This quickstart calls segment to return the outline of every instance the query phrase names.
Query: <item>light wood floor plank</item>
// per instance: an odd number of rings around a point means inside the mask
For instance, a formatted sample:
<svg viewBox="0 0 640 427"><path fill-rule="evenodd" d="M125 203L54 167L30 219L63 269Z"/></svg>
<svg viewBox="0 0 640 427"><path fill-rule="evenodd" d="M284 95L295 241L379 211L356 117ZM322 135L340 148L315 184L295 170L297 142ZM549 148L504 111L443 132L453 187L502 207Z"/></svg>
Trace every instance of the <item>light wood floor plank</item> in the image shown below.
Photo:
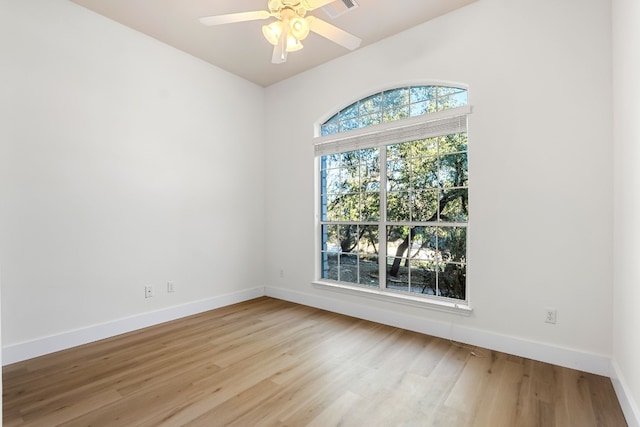
<svg viewBox="0 0 640 427"><path fill-rule="evenodd" d="M270 298L263 297L64 351L3 367L3 424L8 427L41 426L250 426L261 427L308 426L401 426L552 427L627 426L609 379L493 351L462 346L449 341Z"/></svg>

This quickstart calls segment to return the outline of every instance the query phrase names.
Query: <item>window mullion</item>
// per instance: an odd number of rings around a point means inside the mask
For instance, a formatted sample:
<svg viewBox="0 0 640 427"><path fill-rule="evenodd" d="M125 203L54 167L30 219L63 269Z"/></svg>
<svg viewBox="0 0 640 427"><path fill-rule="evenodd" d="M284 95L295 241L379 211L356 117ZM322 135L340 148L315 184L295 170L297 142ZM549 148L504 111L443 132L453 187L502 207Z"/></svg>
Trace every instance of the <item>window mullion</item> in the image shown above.
<svg viewBox="0 0 640 427"><path fill-rule="evenodd" d="M386 243L387 203L387 158L386 145L379 148L380 174L380 181L379 188L380 194L379 217L380 219L378 228L379 234L379 286L381 290L386 289L386 281L387 247Z"/></svg>
<svg viewBox="0 0 640 427"><path fill-rule="evenodd" d="M321 167L320 194L329 190L328 185L334 194L340 186L345 194L337 200L335 195L321 199L320 225L331 224L321 238L322 264L319 283L379 295L440 301L466 301L466 244L468 219L467 122L471 109L467 104L466 89L446 87L442 93L438 86L392 89L356 102L332 117L322 128L321 135L314 140L315 155L327 160ZM398 276L402 282L398 286L388 281L389 259L401 262L411 260ZM376 237L378 241L377 287L375 277L375 265L370 261L374 257ZM347 242L349 249L355 237L358 250L342 254L341 249ZM414 241L420 243L415 260L411 259ZM416 227L428 227L418 232L419 237L411 233L406 236L407 229L416 232ZM402 254L398 253L406 237L409 244ZM346 175L336 171L336 165L342 165ZM375 226L378 230L377 237L370 233ZM387 242L394 253L389 258ZM359 173L354 169L355 163L359 164ZM357 207L357 221L352 213ZM392 164L388 165L388 156L392 156ZM379 189L374 187L376 178ZM414 181L412 175L420 176Z"/></svg>

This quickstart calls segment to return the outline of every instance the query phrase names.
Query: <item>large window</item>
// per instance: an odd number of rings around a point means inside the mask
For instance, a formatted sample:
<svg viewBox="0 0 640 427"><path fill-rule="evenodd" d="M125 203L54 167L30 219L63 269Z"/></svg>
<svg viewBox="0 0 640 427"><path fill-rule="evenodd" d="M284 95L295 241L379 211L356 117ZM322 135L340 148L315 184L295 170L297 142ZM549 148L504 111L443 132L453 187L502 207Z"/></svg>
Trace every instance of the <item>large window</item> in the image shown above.
<svg viewBox="0 0 640 427"><path fill-rule="evenodd" d="M316 148L319 164L319 282L396 295L409 295L433 300L463 302L467 300L466 284L467 262L467 230L469 215L466 117L469 112L466 90L458 87L421 86L395 89L370 96L343 109L322 125Z"/></svg>

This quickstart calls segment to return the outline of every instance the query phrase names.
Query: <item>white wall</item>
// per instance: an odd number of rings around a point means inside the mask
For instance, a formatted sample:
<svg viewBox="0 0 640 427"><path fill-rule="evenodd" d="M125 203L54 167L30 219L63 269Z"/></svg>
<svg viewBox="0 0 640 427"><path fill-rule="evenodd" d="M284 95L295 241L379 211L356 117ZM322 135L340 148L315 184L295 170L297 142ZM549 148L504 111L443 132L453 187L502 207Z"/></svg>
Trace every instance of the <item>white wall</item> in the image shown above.
<svg viewBox="0 0 640 427"><path fill-rule="evenodd" d="M636 411L640 390L640 346L635 329L640 319L634 303L639 299L637 270L640 198L633 196L640 183L636 162L640 130L638 126L638 5L632 0L614 0L615 136L615 252L613 241L611 112L611 18L608 1L485 0L264 90L63 0L4 0L0 5L0 260L2 266L2 343L10 346L120 319L238 292L267 283L271 289L368 309L408 315L423 321L458 326L595 355L613 356L618 383L630 399L622 404ZM392 86L431 81L468 84L474 112L470 120L471 209L469 290L474 313L468 318L313 289L314 229L312 124L364 95ZM542 309L549 306L558 308L558 325L543 324ZM156 297L144 300L142 290L147 283L156 286ZM177 293L165 294L164 285L174 280ZM266 248L266 264L261 251L248 251L248 244ZM615 266L615 301L611 286ZM269 108L263 116L264 94ZM269 150L264 154L264 130Z"/></svg>
<svg viewBox="0 0 640 427"><path fill-rule="evenodd" d="M640 21L640 4L634 0L613 0L614 115L615 157L615 180L614 184L615 204L615 229L614 266L615 270L614 307L614 336L613 357L616 370L614 384L626 390L630 402L621 402L628 405L627 412L635 412L636 425L640 425L640 378L640 335L637 330L640 323L640 311L638 307L640 300L640 271L637 266L640 255L640 195L638 191L640 186L640 83L637 78L640 73L640 29L637 25Z"/></svg>
<svg viewBox="0 0 640 427"><path fill-rule="evenodd" d="M264 258L260 249L264 244L263 89L78 6L67 0L4 0L0 6L0 257L2 268L2 339L5 347L145 313L263 286ZM144 285L154 285L156 295L148 300L143 297ZM174 281L176 293L166 293L166 281Z"/></svg>
<svg viewBox="0 0 640 427"><path fill-rule="evenodd" d="M612 227L611 42L610 3L606 0L524 1L482 0L465 8L358 51L267 89L267 222L267 284L286 292L303 293L308 300L319 299L362 305L372 309L411 315L426 322L437 322L606 357L612 352ZM314 213L313 124L363 96L391 86L432 80L468 84L473 113L470 118L470 219L468 288L474 313L470 318L312 288L314 257ZM548 306L558 308L557 325L543 323L543 309Z"/></svg>

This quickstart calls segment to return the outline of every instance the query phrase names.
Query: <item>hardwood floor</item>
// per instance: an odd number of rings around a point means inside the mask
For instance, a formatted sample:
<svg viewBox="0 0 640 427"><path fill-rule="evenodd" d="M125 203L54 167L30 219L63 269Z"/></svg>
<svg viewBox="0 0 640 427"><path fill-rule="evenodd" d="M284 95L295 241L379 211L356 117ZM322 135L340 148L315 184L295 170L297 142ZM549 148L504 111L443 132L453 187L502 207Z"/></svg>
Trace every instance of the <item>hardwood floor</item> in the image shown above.
<svg viewBox="0 0 640 427"><path fill-rule="evenodd" d="M472 350L441 339L265 297L4 367L3 426L248 426L539 426L627 426L609 379L484 349Z"/></svg>

